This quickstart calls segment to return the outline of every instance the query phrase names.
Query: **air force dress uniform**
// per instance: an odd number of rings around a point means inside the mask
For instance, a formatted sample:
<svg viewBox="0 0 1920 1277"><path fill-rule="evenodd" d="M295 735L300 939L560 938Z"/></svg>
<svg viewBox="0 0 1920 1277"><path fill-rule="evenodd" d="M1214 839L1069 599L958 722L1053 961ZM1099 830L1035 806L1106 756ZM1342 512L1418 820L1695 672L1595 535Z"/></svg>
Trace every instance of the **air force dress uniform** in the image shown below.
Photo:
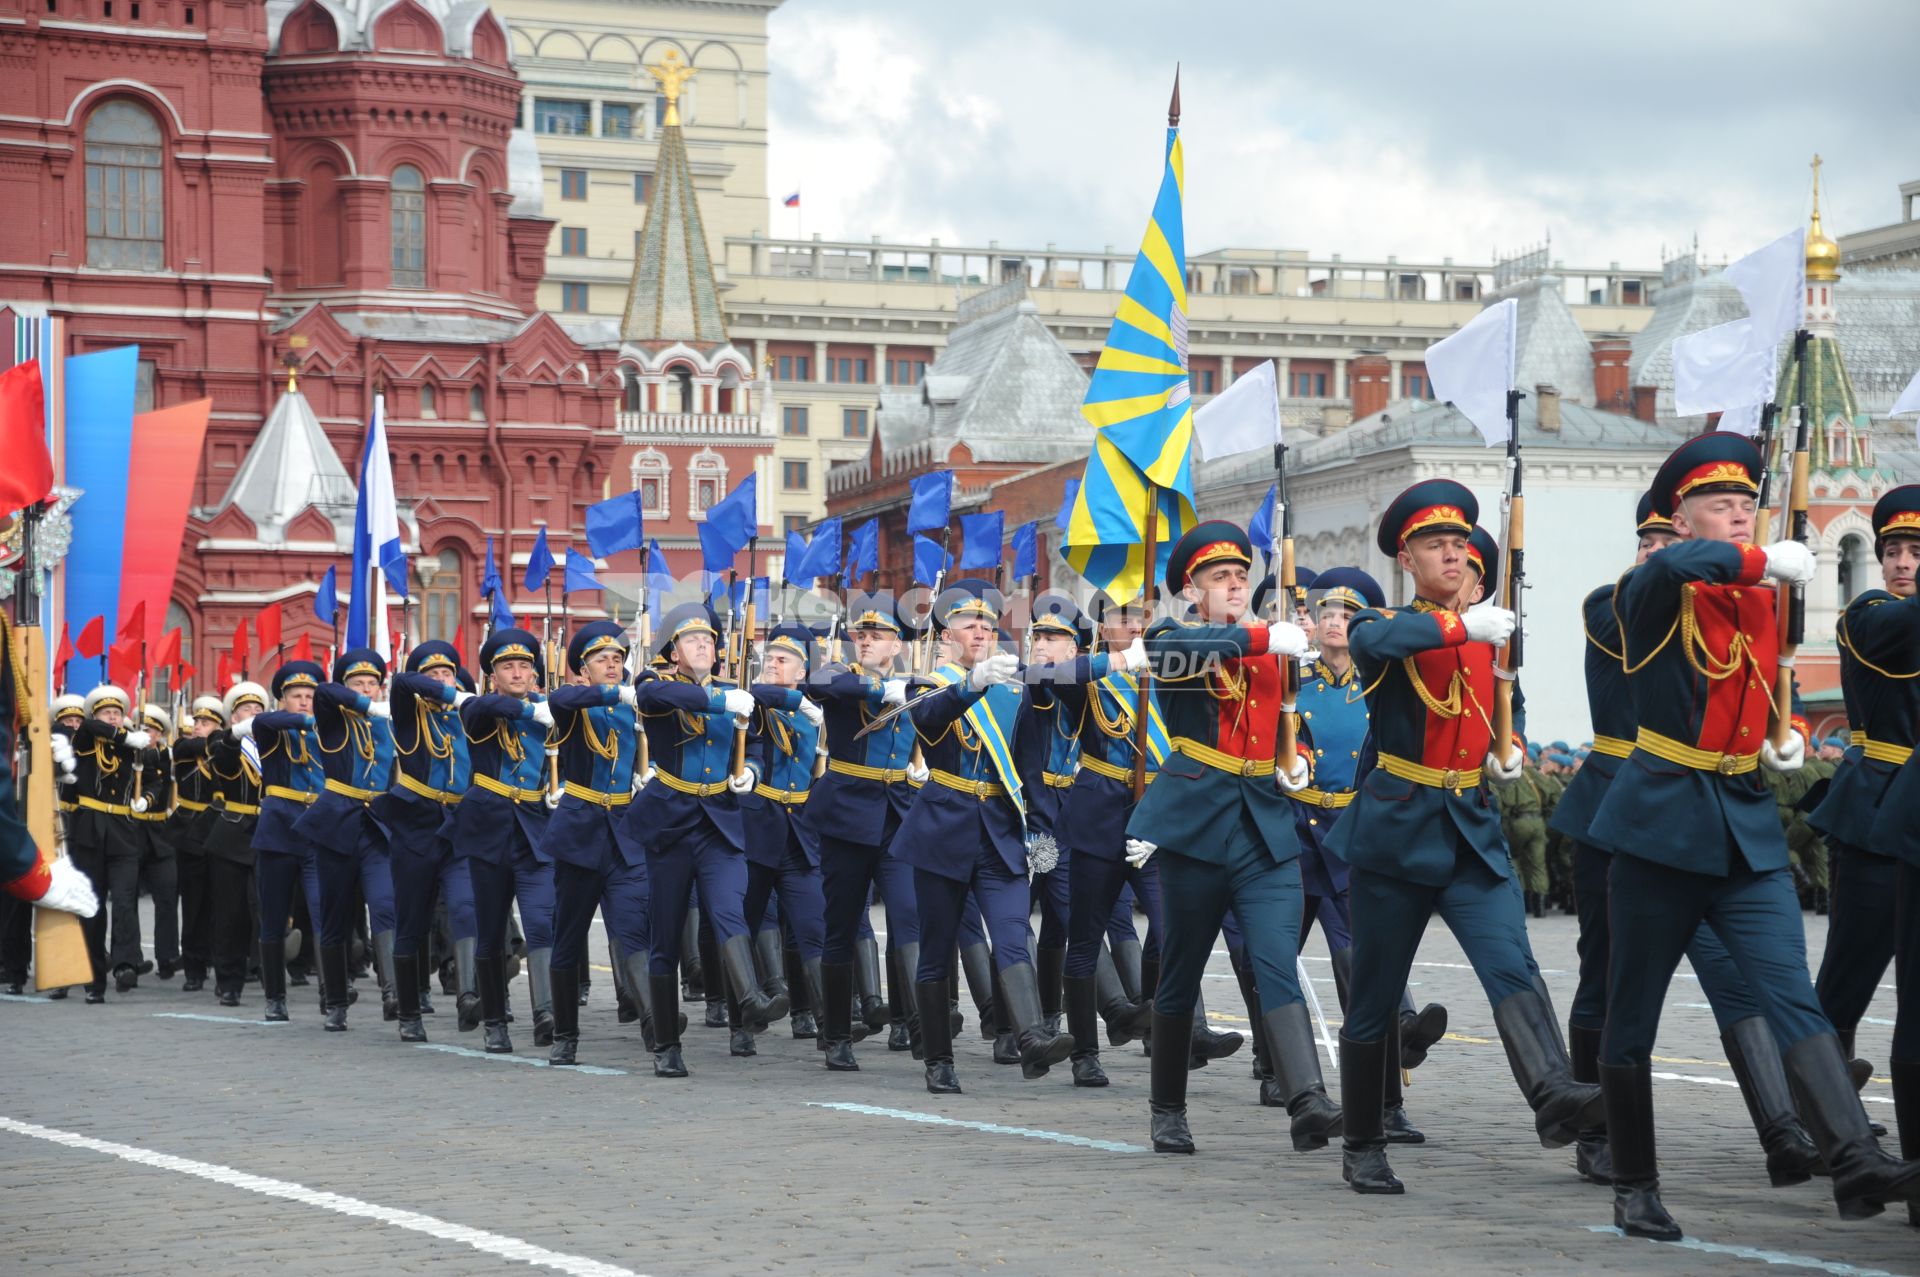
<svg viewBox="0 0 1920 1277"><path fill-rule="evenodd" d="M278 987L284 1016L285 961L284 947L295 888L305 891L311 919L323 917L315 844L294 828L325 785L313 715L285 710L266 710L232 728L233 736L254 744L260 770L261 806L253 832L256 883L259 895L261 964L270 1020L273 1016L274 989ZM318 688L324 673L315 662L295 660L281 665L270 682L274 699L282 702L291 690ZM328 996L323 968L322 1009Z"/></svg>

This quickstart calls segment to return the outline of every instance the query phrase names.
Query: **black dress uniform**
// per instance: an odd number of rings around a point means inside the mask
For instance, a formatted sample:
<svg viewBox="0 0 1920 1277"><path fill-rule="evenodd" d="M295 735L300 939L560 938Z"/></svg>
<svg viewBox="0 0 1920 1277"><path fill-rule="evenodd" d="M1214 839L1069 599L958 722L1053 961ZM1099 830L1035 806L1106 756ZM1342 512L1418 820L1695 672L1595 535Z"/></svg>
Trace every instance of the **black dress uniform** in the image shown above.
<svg viewBox="0 0 1920 1277"><path fill-rule="evenodd" d="M262 802L262 776L256 744L236 737L230 727L206 737L208 766L214 788L209 807L210 820L204 839L207 860L209 945L217 995L221 1005L237 1005L246 981L249 955L254 953L259 927L260 897L256 887L254 838ZM286 1020L284 947L275 941L271 964L262 953L260 965L267 1020ZM245 681L230 688L221 702L229 725L236 715L267 708L266 689ZM271 982L270 970L278 974L278 982Z"/></svg>
<svg viewBox="0 0 1920 1277"><path fill-rule="evenodd" d="M125 726L114 727L92 716L108 705L129 709L125 692L105 684L87 695L87 717L76 731L73 743L76 756L75 811L69 815L68 842L74 865L90 878L103 907L83 923L94 970L86 995L88 1003L103 1003L106 978L111 971L120 992L135 987L141 955L138 896L141 847L132 825L131 793L135 759L145 757L127 744L129 732ZM113 949L108 951L109 910L111 914Z"/></svg>
<svg viewBox="0 0 1920 1277"><path fill-rule="evenodd" d="M153 940L159 978L170 979L179 966L181 953L178 872L174 818L175 782L172 720L160 706L149 704L143 707L140 726L155 740L148 757L150 765L143 769L143 800L132 810L133 834L141 849L140 887L153 901Z"/></svg>
<svg viewBox="0 0 1920 1277"><path fill-rule="evenodd" d="M209 906L209 870L205 841L216 815L210 808L215 786L208 755L208 736L185 734L172 748L175 809L167 831L175 849L181 920L181 952L184 992L202 991L211 962ZM208 723L216 731L225 726L223 706L218 697L201 696L191 704L192 724Z"/></svg>

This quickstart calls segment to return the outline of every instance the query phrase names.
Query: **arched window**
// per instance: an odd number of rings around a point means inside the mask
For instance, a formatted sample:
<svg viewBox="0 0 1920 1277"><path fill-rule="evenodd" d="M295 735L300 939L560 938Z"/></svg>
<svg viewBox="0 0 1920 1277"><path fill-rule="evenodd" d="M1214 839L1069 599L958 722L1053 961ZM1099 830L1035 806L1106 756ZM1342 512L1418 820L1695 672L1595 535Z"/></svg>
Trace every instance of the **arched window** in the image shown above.
<svg viewBox="0 0 1920 1277"><path fill-rule="evenodd" d="M677 391L678 412L686 414L695 412L695 393L691 371L683 366L673 368L670 372Z"/></svg>
<svg viewBox="0 0 1920 1277"><path fill-rule="evenodd" d="M435 385L429 382L422 385L420 392L420 417L425 418L434 418L438 417L437 404L437 390Z"/></svg>
<svg viewBox="0 0 1920 1277"><path fill-rule="evenodd" d="M690 516L703 519L706 511L727 494L727 471L725 462L720 454L710 449L704 449L692 458L689 464L690 478Z"/></svg>
<svg viewBox="0 0 1920 1277"><path fill-rule="evenodd" d="M629 370L624 373L622 396L622 410L628 412L642 412L642 387L639 377L635 372Z"/></svg>
<svg viewBox="0 0 1920 1277"><path fill-rule="evenodd" d="M153 114L135 102L122 99L108 102L93 113L86 127L86 174L88 265L98 268L150 271L164 270L164 246L161 130Z"/></svg>
<svg viewBox="0 0 1920 1277"><path fill-rule="evenodd" d="M1839 606L1844 610L1858 594L1873 587L1873 562L1868 541L1863 535L1849 534L1841 539L1839 562Z"/></svg>
<svg viewBox="0 0 1920 1277"><path fill-rule="evenodd" d="M425 198L423 178L419 170L411 165L402 165L395 170L391 180L390 202L391 210L391 231L392 285L397 288L426 288Z"/></svg>
<svg viewBox="0 0 1920 1277"><path fill-rule="evenodd" d="M485 420L486 414L485 392L479 384L470 385L468 399L470 420Z"/></svg>
<svg viewBox="0 0 1920 1277"><path fill-rule="evenodd" d="M665 455L655 450L649 449L635 454L630 466L632 490L639 495L643 511L647 516L668 516L669 463Z"/></svg>

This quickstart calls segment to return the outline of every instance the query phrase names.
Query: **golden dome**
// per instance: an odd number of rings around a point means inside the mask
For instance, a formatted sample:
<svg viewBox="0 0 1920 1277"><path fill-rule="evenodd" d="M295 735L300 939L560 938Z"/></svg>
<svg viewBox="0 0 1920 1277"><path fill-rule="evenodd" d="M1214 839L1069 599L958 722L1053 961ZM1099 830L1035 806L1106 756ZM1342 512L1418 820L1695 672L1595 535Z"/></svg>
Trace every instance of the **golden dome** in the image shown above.
<svg viewBox="0 0 1920 1277"><path fill-rule="evenodd" d="M1813 205L1806 243L1805 278L1809 281L1833 281L1839 278L1840 250L1836 242L1823 232L1819 204L1819 172L1823 162L1816 153L1811 166L1814 172Z"/></svg>

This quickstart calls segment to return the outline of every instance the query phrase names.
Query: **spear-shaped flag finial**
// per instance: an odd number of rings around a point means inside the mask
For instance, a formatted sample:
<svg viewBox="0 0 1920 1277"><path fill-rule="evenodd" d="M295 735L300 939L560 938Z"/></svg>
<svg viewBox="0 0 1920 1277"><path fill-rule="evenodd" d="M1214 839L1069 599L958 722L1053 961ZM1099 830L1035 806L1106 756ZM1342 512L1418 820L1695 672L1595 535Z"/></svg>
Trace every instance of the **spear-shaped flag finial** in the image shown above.
<svg viewBox="0 0 1920 1277"><path fill-rule="evenodd" d="M1178 128L1181 114L1180 93L1180 70L1178 62L1176 68L1176 75L1169 106L1168 123L1169 128Z"/></svg>

